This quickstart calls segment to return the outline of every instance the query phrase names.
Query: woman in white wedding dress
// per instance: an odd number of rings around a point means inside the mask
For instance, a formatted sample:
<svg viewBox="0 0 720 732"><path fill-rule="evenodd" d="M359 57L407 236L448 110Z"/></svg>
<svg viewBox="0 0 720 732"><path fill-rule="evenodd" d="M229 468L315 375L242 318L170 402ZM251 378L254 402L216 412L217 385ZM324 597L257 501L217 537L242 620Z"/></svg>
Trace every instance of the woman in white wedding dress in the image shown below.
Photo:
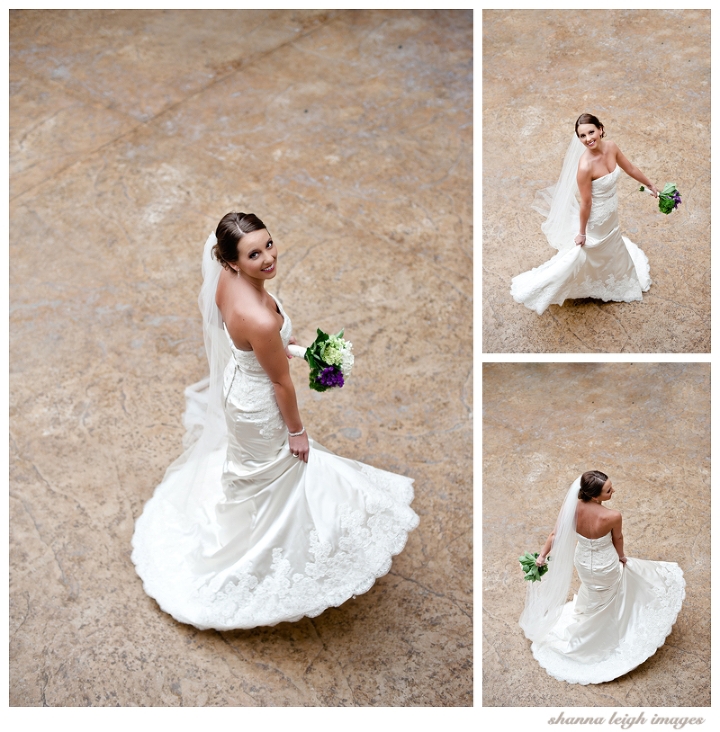
<svg viewBox="0 0 720 732"><path fill-rule="evenodd" d="M575 134L568 149L558 184L539 192L532 207L547 217L542 229L552 247L560 251L553 258L538 267L512 278L511 293L514 299L541 315L550 304L562 305L567 298L593 298L605 301L642 301L642 293L650 288L649 264L646 255L628 238L619 234L617 182L621 169L647 187L657 198L658 190L644 174L625 157L615 142L605 138L604 127L594 115L582 114L575 123Z"/></svg>
<svg viewBox="0 0 720 732"><path fill-rule="evenodd" d="M288 364L287 346L293 342L291 322L281 305L264 287L277 273L278 248L263 223L253 214L227 213L206 243L203 256L203 284L199 298L210 376L187 389L185 452L168 470L135 524L132 558L147 594L177 620L200 628L224 630L274 624L316 615L370 589L376 579L389 571L392 557L403 549L409 532L418 525L418 517L409 505L413 498L412 479L334 455L309 437L300 415Z"/></svg>
<svg viewBox="0 0 720 732"><path fill-rule="evenodd" d="M601 505L616 492L606 474L599 471L588 471L575 481L568 492L556 524L537 559L538 566L549 560L548 571L540 582L533 582L527 589L525 609L520 619L520 626L532 643L531 650L537 661L554 678L571 683L592 684L609 681L629 672L655 653L671 632L685 596L683 572L676 563L632 558L625 555L621 513ZM574 564L581 582L580 589L572 601L566 602Z"/></svg>

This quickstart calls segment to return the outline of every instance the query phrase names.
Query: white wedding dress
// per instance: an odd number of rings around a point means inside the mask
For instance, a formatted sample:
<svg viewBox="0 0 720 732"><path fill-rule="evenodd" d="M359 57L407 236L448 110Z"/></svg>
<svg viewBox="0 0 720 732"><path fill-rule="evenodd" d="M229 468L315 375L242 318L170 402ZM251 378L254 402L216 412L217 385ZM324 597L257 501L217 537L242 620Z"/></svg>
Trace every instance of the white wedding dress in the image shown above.
<svg viewBox="0 0 720 732"><path fill-rule="evenodd" d="M200 300L212 377L189 388L186 415L188 450L168 471L136 522L132 558L147 594L177 620L204 629L224 630L268 625L314 616L370 589L377 578L389 572L392 557L400 552L419 519L409 505L413 498L412 479L334 455L311 439L308 463L295 459L289 451L287 431L275 399L273 386L252 351L236 350L223 326L213 300L219 265L211 259L212 235L205 247L204 265L205 280ZM293 326L278 302L283 321L280 336L287 347Z"/></svg>
<svg viewBox="0 0 720 732"><path fill-rule="evenodd" d="M649 264L646 255L630 240L619 233L617 181L621 169L617 165L614 171L592 182L592 206L586 229L586 244L578 247L569 231L579 232L579 221L573 224L558 245L559 251L553 258L538 267L512 278L511 293L514 299L541 315L550 304L562 305L566 299L593 298L608 301L630 302L642 299L642 293L650 288ZM578 207L574 205L568 215L576 218Z"/></svg>
<svg viewBox="0 0 720 732"><path fill-rule="evenodd" d="M551 676L570 683L593 684L609 681L629 672L655 653L671 632L685 596L683 572L676 563L628 558L625 565L621 564L610 533L601 538L592 540L578 534L574 563L582 584L577 595L565 605L559 618L549 633L532 644L533 655ZM550 559L548 576L553 571L553 563Z"/></svg>

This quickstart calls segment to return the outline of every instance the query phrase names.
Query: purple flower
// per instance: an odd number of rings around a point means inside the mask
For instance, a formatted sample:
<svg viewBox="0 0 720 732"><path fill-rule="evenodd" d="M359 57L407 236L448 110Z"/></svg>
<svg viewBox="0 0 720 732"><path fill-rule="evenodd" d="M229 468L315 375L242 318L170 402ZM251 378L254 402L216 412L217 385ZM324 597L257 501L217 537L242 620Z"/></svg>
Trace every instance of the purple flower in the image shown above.
<svg viewBox="0 0 720 732"><path fill-rule="evenodd" d="M317 381L322 385L328 387L342 387L344 384L343 374L339 368L335 366L329 366L331 367L324 368L317 377Z"/></svg>

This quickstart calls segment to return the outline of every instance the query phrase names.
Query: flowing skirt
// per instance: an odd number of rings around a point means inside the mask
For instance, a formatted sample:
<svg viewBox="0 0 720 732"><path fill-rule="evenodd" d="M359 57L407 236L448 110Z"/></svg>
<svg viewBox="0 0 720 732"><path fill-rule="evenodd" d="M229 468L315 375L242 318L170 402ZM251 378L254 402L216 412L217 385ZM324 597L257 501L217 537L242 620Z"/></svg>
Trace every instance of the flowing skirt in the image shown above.
<svg viewBox="0 0 720 732"><path fill-rule="evenodd" d="M624 566L619 561L609 534L601 539L591 540L579 536L575 559L575 565L582 583L580 590L571 602L567 603L555 627L543 640L532 644L533 655L548 673L559 680L579 684L594 684L612 680L632 670L656 652L671 632L685 596L685 582L681 568L675 563L629 558Z"/></svg>
<svg viewBox="0 0 720 732"><path fill-rule="evenodd" d="M377 578L389 572L392 557L403 549L409 532L418 525L418 517L409 505L413 498L412 479L337 456L312 440L308 464L291 456L286 429L277 416L277 406L261 380L244 391L261 398L255 409L242 402L242 390L231 388L225 405L229 431L227 441L200 462L189 461L166 475L136 523L132 557L148 595L156 599L161 608L180 621L204 629L249 628L312 617L370 589Z"/></svg>
<svg viewBox="0 0 720 732"><path fill-rule="evenodd" d="M555 242L560 250L553 258L538 267L513 278L511 288L513 299L540 314L551 304L562 305L566 299L593 298L605 301L618 301L629 302L642 300L642 293L648 290L651 284L648 259L635 243L620 234L618 211L617 181L620 171L619 165L613 172L592 182L592 207L586 230L586 242L582 247L575 245L571 236L567 241ZM576 204L569 216L573 220L578 213ZM579 219L572 224L572 230L578 231Z"/></svg>

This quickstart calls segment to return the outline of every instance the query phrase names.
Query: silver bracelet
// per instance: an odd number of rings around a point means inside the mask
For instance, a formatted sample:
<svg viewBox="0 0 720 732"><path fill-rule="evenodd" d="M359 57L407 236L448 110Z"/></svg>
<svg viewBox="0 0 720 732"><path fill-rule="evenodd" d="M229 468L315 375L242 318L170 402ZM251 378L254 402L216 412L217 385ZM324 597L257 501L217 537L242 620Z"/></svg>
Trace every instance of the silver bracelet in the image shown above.
<svg viewBox="0 0 720 732"><path fill-rule="evenodd" d="M295 432L295 433L288 431L288 435L292 437L293 437L299 436L305 433L305 427L303 427L299 432Z"/></svg>

